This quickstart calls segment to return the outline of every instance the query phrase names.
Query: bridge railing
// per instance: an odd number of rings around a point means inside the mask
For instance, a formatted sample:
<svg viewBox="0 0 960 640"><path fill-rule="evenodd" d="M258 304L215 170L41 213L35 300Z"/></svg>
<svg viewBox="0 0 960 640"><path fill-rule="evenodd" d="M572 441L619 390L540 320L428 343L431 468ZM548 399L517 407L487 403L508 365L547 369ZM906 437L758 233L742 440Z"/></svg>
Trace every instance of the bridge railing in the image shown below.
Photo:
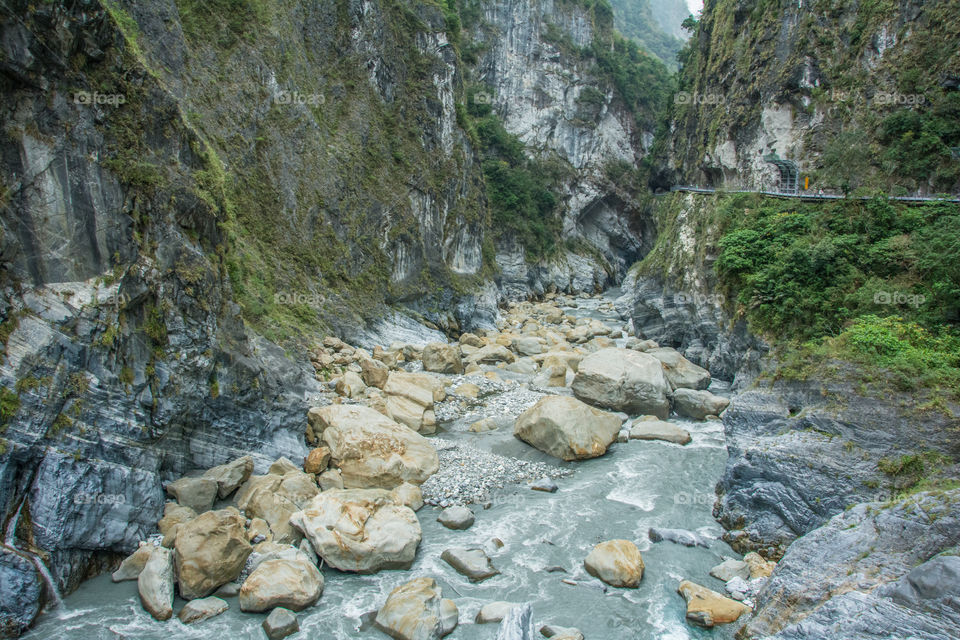
<svg viewBox="0 0 960 640"><path fill-rule="evenodd" d="M670 187L671 192L681 191L685 192L704 193L755 193L775 197L794 198L804 200L839 200L843 199L862 200L870 200L874 196L854 196L823 193L803 192L799 190L727 189L717 189L713 187L704 187L693 185L674 185ZM887 196L888 199L904 202L960 202L960 197L922 196L916 195L914 196Z"/></svg>

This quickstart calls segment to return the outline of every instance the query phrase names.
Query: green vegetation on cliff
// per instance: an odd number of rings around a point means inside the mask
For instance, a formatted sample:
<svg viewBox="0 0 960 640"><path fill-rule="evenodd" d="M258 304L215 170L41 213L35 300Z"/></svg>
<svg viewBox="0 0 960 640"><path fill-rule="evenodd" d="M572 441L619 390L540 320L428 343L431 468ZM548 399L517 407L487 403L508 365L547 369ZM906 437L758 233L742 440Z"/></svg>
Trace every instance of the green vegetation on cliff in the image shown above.
<svg viewBox="0 0 960 640"><path fill-rule="evenodd" d="M952 192L960 188L960 157L950 151L960 147L960 99L956 70L960 61L960 0L906 4L885 0L865 0L854 4L840 0L813 0L801 3L720 1L708 2L692 37L680 55L679 89L709 101L700 104L692 100L672 106L675 124L674 149L685 182L728 179L716 164L717 146L731 139L742 152L762 126L764 108L792 109L794 143L787 159L798 161L816 188L867 193L878 190L896 195L916 191Z"/></svg>
<svg viewBox="0 0 960 640"><path fill-rule="evenodd" d="M831 369L848 376L842 361L858 364L863 381L894 385L899 390L941 389L951 400L960 401L960 262L950 258L960 254L960 208L950 202L909 205L881 198L808 203L748 194L693 195L679 193L657 200L654 205L660 234L656 246L637 267L643 275L665 278L676 290L696 286L683 278L689 271L707 273L710 292L720 294L733 318L746 320L751 331L765 338L776 350L782 365L779 375L801 377L826 374Z"/></svg>
<svg viewBox="0 0 960 640"><path fill-rule="evenodd" d="M804 360L823 362L830 357L841 358L875 369L887 370L899 388L944 387L960 398L960 265L947 257L960 253L960 210L953 204L943 203L909 206L882 199L809 204L738 195L723 197L718 204L722 233L717 244L719 252L715 265L719 286L727 293L737 312L747 318L752 328L782 346L792 344Z"/></svg>

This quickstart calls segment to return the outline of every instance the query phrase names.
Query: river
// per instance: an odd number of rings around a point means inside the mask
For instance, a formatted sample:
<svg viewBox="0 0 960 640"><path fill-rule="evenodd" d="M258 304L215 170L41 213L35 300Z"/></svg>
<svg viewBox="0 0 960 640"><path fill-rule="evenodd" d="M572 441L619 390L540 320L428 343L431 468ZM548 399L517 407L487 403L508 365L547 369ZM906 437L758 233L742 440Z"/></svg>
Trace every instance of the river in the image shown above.
<svg viewBox="0 0 960 640"><path fill-rule="evenodd" d="M507 429L479 434L465 431L461 424L450 424L437 438L468 441L475 446L500 454L556 464L573 469L573 475L557 480L560 490L552 495L516 486L497 491L486 510L473 504L477 522L467 531L448 530L435 521L440 509L427 505L417 513L424 533L415 563L410 571L387 571L365 577L324 568L325 590L317 605L299 614L301 632L291 638L334 639L388 637L369 625L370 613L382 605L391 589L417 576L433 576L442 585L444 596L455 600L460 612L460 625L448 638L452 640L494 639L497 624L473 624L479 607L490 601L532 602L537 623L579 628L588 640L680 640L690 638L732 639L737 623L707 631L685 622L685 602L675 591L680 580L688 579L723 593L723 583L707 575L711 567L722 561L722 556L740 557L718 538L722 531L711 515L715 484L727 460L722 425L719 421L696 422L673 418L673 422L690 431L694 441L686 446L648 440L614 444L604 457L573 463L557 462L515 439ZM233 597L228 612L190 627L176 620L156 622L140 606L135 581L113 584L106 573L86 582L55 610L43 614L25 638L32 640L116 639L165 640L172 637L215 640L265 637L260 625L266 615L242 613ZM613 538L632 539L641 550L646 567L641 586L636 590L607 587L584 571L583 560L596 543ZM500 575L473 585L439 558L450 547L479 547L487 549ZM711 548L688 548L670 542L650 543L647 533L650 526L689 529L712 539ZM598 311L598 306L616 294L615 290L603 298L584 301L570 314L599 318L615 328L623 323L614 313ZM490 542L496 538L504 543L498 551ZM567 573L545 571L553 567L563 567ZM714 392L724 393L722 385L715 383ZM175 612L185 603L178 598Z"/></svg>

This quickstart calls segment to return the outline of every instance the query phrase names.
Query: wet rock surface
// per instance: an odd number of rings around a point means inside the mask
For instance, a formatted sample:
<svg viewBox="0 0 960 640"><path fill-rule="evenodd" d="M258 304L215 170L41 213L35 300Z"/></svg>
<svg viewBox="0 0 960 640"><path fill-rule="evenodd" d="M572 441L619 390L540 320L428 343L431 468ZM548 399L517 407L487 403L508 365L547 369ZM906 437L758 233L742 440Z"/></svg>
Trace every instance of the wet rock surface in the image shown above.
<svg viewBox="0 0 960 640"><path fill-rule="evenodd" d="M897 502L860 504L832 518L827 524L792 543L756 599L756 615L744 628L749 637L816 638L838 632L847 637L865 638L870 634L946 638L953 632L956 613L953 597L956 587L952 579L958 563L939 553L955 554L960 537L960 489L938 493L921 493ZM852 627L843 627L854 620Z"/></svg>

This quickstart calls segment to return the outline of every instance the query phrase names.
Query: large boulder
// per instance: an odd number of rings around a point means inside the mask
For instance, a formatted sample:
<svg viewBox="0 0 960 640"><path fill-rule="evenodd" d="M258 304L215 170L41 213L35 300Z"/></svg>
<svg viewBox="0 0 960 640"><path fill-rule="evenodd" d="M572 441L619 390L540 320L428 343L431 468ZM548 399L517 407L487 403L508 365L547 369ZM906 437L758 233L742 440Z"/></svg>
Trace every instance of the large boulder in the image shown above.
<svg viewBox="0 0 960 640"><path fill-rule="evenodd" d="M477 614L475 620L476 624L498 623L502 621L510 611L519 606L523 606L516 603L501 601L495 601L483 605Z"/></svg>
<svg viewBox="0 0 960 640"><path fill-rule="evenodd" d="M592 407L574 398L563 396L546 396L518 417L514 429L515 436L549 455L565 460L578 460L596 457L604 454L619 432L621 421L618 416Z"/></svg>
<svg viewBox="0 0 960 640"><path fill-rule="evenodd" d="M309 452L304 462L304 472L310 474L319 474L325 471L329 464L331 453L328 447L316 447Z"/></svg>
<svg viewBox="0 0 960 640"><path fill-rule="evenodd" d="M420 524L413 510L402 504L392 492L378 489L331 489L315 497L303 510L292 515L291 524L300 530L310 542L317 554L336 569L361 573L374 573L383 569L406 569L413 563L421 537Z"/></svg>
<svg viewBox="0 0 960 640"><path fill-rule="evenodd" d="M751 579L750 570L750 565L743 561L731 558L727 558L721 563L710 569L710 575L724 582L728 582L738 577L745 581Z"/></svg>
<svg viewBox="0 0 960 640"><path fill-rule="evenodd" d="M648 531L648 537L653 542L667 541L689 547L697 547L710 548L710 542L702 536L694 532L682 529L671 528L651 527Z"/></svg>
<svg viewBox="0 0 960 640"><path fill-rule="evenodd" d="M173 614L174 584L173 562L170 550L160 547L154 549L138 577L138 591L142 605L155 619L162 621L171 618Z"/></svg>
<svg viewBox="0 0 960 640"><path fill-rule="evenodd" d="M316 411L318 423L322 425L322 439L331 452L331 463L340 470L344 486L348 488L394 488L406 481L420 485L440 467L437 452L427 439L368 407L352 405L330 405Z"/></svg>
<svg viewBox="0 0 960 640"><path fill-rule="evenodd" d="M195 518L197 514L192 508L181 505L175 502L167 502L164 506L164 515L158 523L158 529L163 536L173 535L174 537L178 526Z"/></svg>
<svg viewBox="0 0 960 640"><path fill-rule="evenodd" d="M454 345L436 342L426 344L422 353L423 370L440 373L459 374L463 373L463 366L458 347Z"/></svg>
<svg viewBox="0 0 960 640"><path fill-rule="evenodd" d="M218 495L221 500L225 498L247 480L253 471L254 464L252 456L244 456L228 463L211 468L204 473L203 477L217 481Z"/></svg>
<svg viewBox="0 0 960 640"><path fill-rule="evenodd" d="M531 336L524 336L513 341L512 346L517 353L522 356L533 356L541 353L544 351L542 339Z"/></svg>
<svg viewBox="0 0 960 640"><path fill-rule="evenodd" d="M118 569L111 574L111 578L113 582L118 582L128 580L136 580L146 565L155 546L147 542L141 542L137 550L122 561Z"/></svg>
<svg viewBox="0 0 960 640"><path fill-rule="evenodd" d="M406 506L416 512L424 506L422 491L419 486L406 482L393 489L392 492L397 502Z"/></svg>
<svg viewBox="0 0 960 640"><path fill-rule="evenodd" d="M650 440L660 440L682 445L690 443L692 438L689 432L674 424L654 418L652 419L645 419L641 418L634 422L631 427L629 433L629 439Z"/></svg>
<svg viewBox="0 0 960 640"><path fill-rule="evenodd" d="M419 433L428 435L436 432L436 419L433 405L423 406L414 401L402 396L388 396L383 406L383 413L395 421Z"/></svg>
<svg viewBox="0 0 960 640"><path fill-rule="evenodd" d="M401 371L395 371L390 373L383 390L388 395L405 397L425 407L432 407L435 402L442 402L446 397L443 381L429 374L419 373L412 373Z"/></svg>
<svg viewBox="0 0 960 640"><path fill-rule="evenodd" d="M356 398L362 395L366 387L360 375L351 371L347 371L336 381L335 390L338 395L350 398Z"/></svg>
<svg viewBox="0 0 960 640"><path fill-rule="evenodd" d="M442 591L433 578L425 577L415 579L403 584L392 590L383 606L376 615L375 623L378 628L396 640L436 640L450 634L457 626L459 612L452 600L442 598Z"/></svg>
<svg viewBox="0 0 960 640"><path fill-rule="evenodd" d="M285 457L281 457L272 463L268 470L268 474L282 476L292 471L299 471L300 467Z"/></svg>
<svg viewBox="0 0 960 640"><path fill-rule="evenodd" d="M661 347L646 350L645 353L653 356L661 362L665 376L672 389L679 389L683 388L700 390L705 389L710 385L711 377L708 371L691 362L673 348L665 347Z"/></svg>
<svg viewBox="0 0 960 640"><path fill-rule="evenodd" d="M674 409L679 415L701 420L711 415L717 416L726 409L730 402L727 398L715 395L708 391L680 388L673 393Z"/></svg>
<svg viewBox="0 0 960 640"><path fill-rule="evenodd" d="M324 585L323 577L318 568L302 552L296 551L292 557L283 557L270 559L260 562L243 583L239 593L239 604L242 611L251 612L264 612L279 606L294 611L300 611L314 604L321 596Z"/></svg>
<svg viewBox="0 0 960 640"><path fill-rule="evenodd" d="M181 596L187 599L203 598L212 593L220 586L235 579L239 576L252 549L246 538L245 520L234 508L215 511L209 511L180 526L175 543L174 558Z"/></svg>
<svg viewBox="0 0 960 640"><path fill-rule="evenodd" d="M686 618L696 625L709 628L719 624L724 624L734 622L743 614L749 612L750 608L743 604L697 584L686 580L681 582L677 591L683 596L687 603Z"/></svg>
<svg viewBox="0 0 960 640"><path fill-rule="evenodd" d="M367 358L362 358L360 362L362 380L368 386L382 389L386 383L390 372L390 367L378 360Z"/></svg>
<svg viewBox="0 0 960 640"><path fill-rule="evenodd" d="M571 386L576 397L595 405L632 414L651 414L663 419L668 418L670 407L668 396L670 389L659 360L648 354L626 349L610 348L600 350L583 358Z"/></svg>
<svg viewBox="0 0 960 640"><path fill-rule="evenodd" d="M387 396L385 404L385 413L392 419L420 433L433 433L436 429L436 421L434 411L434 403L443 401L446 396L443 383L436 377L427 374L396 371L390 374L384 387L384 392Z"/></svg>
<svg viewBox="0 0 960 640"><path fill-rule="evenodd" d="M237 504L250 518L261 518L269 525L274 541L289 544L297 544L301 538L300 533L289 524L290 516L321 491L311 475L295 469L286 472L283 476L273 473L262 476L252 476L240 489L237 495Z"/></svg>
<svg viewBox="0 0 960 640"><path fill-rule="evenodd" d="M640 552L634 543L623 539L606 541L596 545L584 561L585 568L589 574L615 587L637 588L640 584L644 570L644 563Z"/></svg>
<svg viewBox="0 0 960 640"><path fill-rule="evenodd" d="M516 358L514 354L503 345L495 344L483 346L473 353L467 358L468 362L475 364L496 364L501 362L510 363L514 362Z"/></svg>
<svg viewBox="0 0 960 640"><path fill-rule="evenodd" d="M203 477L184 477L167 484L165 488L167 493L175 499L181 505L189 508L197 513L201 513L212 508L218 494L218 483L215 479Z"/></svg>

